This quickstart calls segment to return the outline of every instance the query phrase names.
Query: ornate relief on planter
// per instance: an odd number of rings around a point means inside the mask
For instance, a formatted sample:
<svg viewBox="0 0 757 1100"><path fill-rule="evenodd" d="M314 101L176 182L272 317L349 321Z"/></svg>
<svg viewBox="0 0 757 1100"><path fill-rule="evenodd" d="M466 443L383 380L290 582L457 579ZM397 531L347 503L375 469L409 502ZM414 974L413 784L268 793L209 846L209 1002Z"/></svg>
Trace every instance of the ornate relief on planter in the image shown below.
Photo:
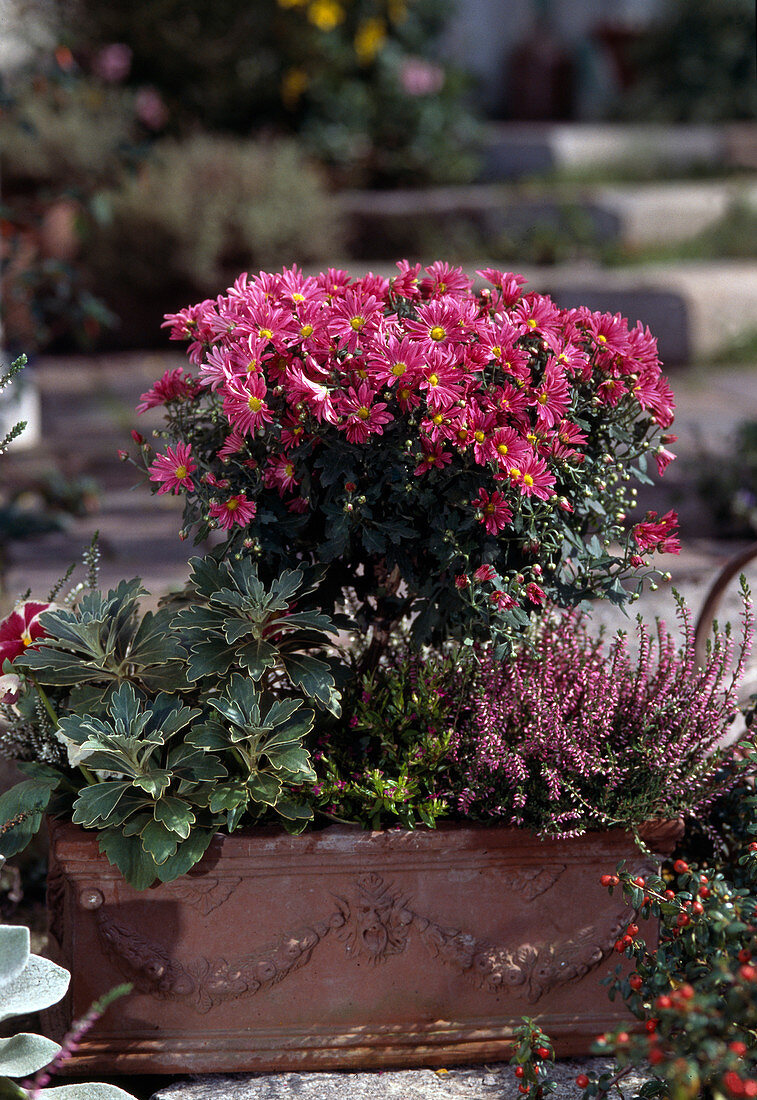
<svg viewBox="0 0 757 1100"><path fill-rule="evenodd" d="M624 1018L622 1006L607 1001L597 983L615 941L632 914L618 895L609 900L598 877L624 858L642 874L652 866L621 832L544 843L522 832L505 828L373 833L337 828L293 838L267 831L215 840L202 862L186 877L139 894L98 854L96 836L69 825L55 825L49 906L62 960L73 971L71 1015L80 1015L97 995L127 978L136 992L116 1005L85 1039L73 1068L77 1072L197 1072L445 1063L502 1056L521 1016L535 1011L562 1053L585 1053L596 1034ZM671 849L675 829L646 838L658 852Z"/></svg>

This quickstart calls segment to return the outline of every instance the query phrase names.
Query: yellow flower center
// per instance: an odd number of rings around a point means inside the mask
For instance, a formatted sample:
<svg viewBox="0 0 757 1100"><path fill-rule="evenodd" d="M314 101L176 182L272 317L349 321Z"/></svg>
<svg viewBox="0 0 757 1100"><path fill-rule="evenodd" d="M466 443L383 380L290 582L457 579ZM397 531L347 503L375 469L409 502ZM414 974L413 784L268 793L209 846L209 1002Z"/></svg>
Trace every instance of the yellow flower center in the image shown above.
<svg viewBox="0 0 757 1100"><path fill-rule="evenodd" d="M531 487L534 483L534 479L530 474L526 473L523 477L524 482L527 486Z"/></svg>
<svg viewBox="0 0 757 1100"><path fill-rule="evenodd" d="M253 358L248 363L246 369L248 373L256 371L258 366L258 361Z"/></svg>
<svg viewBox="0 0 757 1100"><path fill-rule="evenodd" d="M22 633L21 638L22 643L25 647L29 646L32 642L32 638L28 630Z"/></svg>
<svg viewBox="0 0 757 1100"><path fill-rule="evenodd" d="M542 391L538 396L537 400L539 404L546 405L549 399L546 392Z"/></svg>
<svg viewBox="0 0 757 1100"><path fill-rule="evenodd" d="M600 333L597 337L598 342L605 344L607 343L607 339L605 335Z"/></svg>
<svg viewBox="0 0 757 1100"><path fill-rule="evenodd" d="M368 419L370 415L370 410L365 406L361 406L357 411L357 415L360 419L364 421Z"/></svg>
<svg viewBox="0 0 757 1100"><path fill-rule="evenodd" d="M305 324L300 327L300 332L303 337L309 337L313 332L313 326L309 324Z"/></svg>
<svg viewBox="0 0 757 1100"><path fill-rule="evenodd" d="M239 505L239 501L235 498L231 498L226 504L227 511L233 512L237 509Z"/></svg>
<svg viewBox="0 0 757 1100"><path fill-rule="evenodd" d="M287 463L284 468L287 477L292 477L294 474L294 468L291 463Z"/></svg>
<svg viewBox="0 0 757 1100"><path fill-rule="evenodd" d="M484 442L486 437L484 431L478 430L474 432L474 439L479 443Z"/></svg>
<svg viewBox="0 0 757 1100"><path fill-rule="evenodd" d="M495 358L499 358L502 350L500 345L496 345L492 347L492 354Z"/></svg>
<svg viewBox="0 0 757 1100"><path fill-rule="evenodd" d="M457 435L458 439L462 442L464 442L467 440L469 433L467 428L462 428L458 430Z"/></svg>
<svg viewBox="0 0 757 1100"><path fill-rule="evenodd" d="M293 301L297 301L297 302L305 300L305 296L299 292L295 292L292 296Z"/></svg>
<svg viewBox="0 0 757 1100"><path fill-rule="evenodd" d="M492 503L488 503L484 508L485 513L490 515L495 512L495 505Z"/></svg>
<svg viewBox="0 0 757 1100"><path fill-rule="evenodd" d="M399 390L399 396L402 400L406 400L411 396L411 391L408 387L404 387Z"/></svg>
<svg viewBox="0 0 757 1100"><path fill-rule="evenodd" d="M270 340L273 336L272 330L265 328L260 328L259 331L260 336Z"/></svg>
<svg viewBox="0 0 757 1100"><path fill-rule="evenodd" d="M407 368L406 363L402 362L398 362L393 365L391 369L391 373L396 377L400 377L406 372Z"/></svg>
<svg viewBox="0 0 757 1100"><path fill-rule="evenodd" d="M499 443L496 448L498 453L503 456L507 454L509 450L508 446L504 443Z"/></svg>
<svg viewBox="0 0 757 1100"><path fill-rule="evenodd" d="M510 477L516 480L522 476L519 469L515 467L511 467L509 471Z"/></svg>
<svg viewBox="0 0 757 1100"><path fill-rule="evenodd" d="M443 294L445 293L447 289L447 285L442 282L438 284L438 289L439 293Z"/></svg>
<svg viewBox="0 0 757 1100"><path fill-rule="evenodd" d="M443 422L443 417L441 413L436 413L432 419L433 424L437 426L441 425Z"/></svg>
<svg viewBox="0 0 757 1100"><path fill-rule="evenodd" d="M262 400L258 398L253 395L251 395L248 400L248 406L251 411L256 412L261 410L263 404Z"/></svg>
<svg viewBox="0 0 757 1100"><path fill-rule="evenodd" d="M179 465L175 470L175 476L179 481L187 477L188 473L187 467L184 465Z"/></svg>
<svg viewBox="0 0 757 1100"><path fill-rule="evenodd" d="M433 373L429 375L428 381L430 386L435 387L439 384L439 379L437 374Z"/></svg>
<svg viewBox="0 0 757 1100"><path fill-rule="evenodd" d="M360 315L350 318L350 326L353 330L357 332L361 330L364 326L366 322L364 317Z"/></svg>
<svg viewBox="0 0 757 1100"><path fill-rule="evenodd" d="M441 341L446 335L446 330L441 326L437 325L430 329L429 334L432 340L437 341Z"/></svg>
<svg viewBox="0 0 757 1100"><path fill-rule="evenodd" d="M532 329L536 327L537 325L537 321L533 318L529 318L527 321L527 326Z"/></svg>

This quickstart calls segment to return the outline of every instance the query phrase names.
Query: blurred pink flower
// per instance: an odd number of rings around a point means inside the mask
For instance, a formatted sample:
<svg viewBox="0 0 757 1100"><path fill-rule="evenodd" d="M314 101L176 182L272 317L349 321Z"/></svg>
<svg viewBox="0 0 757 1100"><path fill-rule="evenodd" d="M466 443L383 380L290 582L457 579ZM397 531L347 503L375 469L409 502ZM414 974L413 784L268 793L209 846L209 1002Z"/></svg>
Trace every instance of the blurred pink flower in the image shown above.
<svg viewBox="0 0 757 1100"><path fill-rule="evenodd" d="M132 57L132 50L125 43L112 43L102 48L97 54L93 63L93 71L103 82L116 84L124 81L130 72Z"/></svg>
<svg viewBox="0 0 757 1100"><path fill-rule="evenodd" d="M410 96L425 96L437 94L442 89L445 79L445 74L442 68L417 57L408 57L403 60L400 70L400 82L403 89Z"/></svg>
<svg viewBox="0 0 757 1100"><path fill-rule="evenodd" d="M146 86L139 89L136 94L135 101L135 112L140 122L151 130L160 130L166 125L169 119L169 112L158 91L154 88Z"/></svg>

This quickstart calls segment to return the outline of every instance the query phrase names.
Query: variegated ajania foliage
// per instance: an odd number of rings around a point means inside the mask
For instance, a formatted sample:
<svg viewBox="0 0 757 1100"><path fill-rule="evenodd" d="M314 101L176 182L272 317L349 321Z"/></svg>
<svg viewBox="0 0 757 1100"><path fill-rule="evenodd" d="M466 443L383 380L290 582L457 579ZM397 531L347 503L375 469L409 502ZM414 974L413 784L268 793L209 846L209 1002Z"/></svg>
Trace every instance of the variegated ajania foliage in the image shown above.
<svg viewBox="0 0 757 1100"><path fill-rule="evenodd" d="M259 579L257 566L248 556L236 561L218 561L208 557L191 559L192 604L180 611L174 620L190 652L187 675L191 682L225 676L234 666L244 670L265 690L274 690L276 694L302 693L336 716L340 715L340 694L336 687L331 660L323 653L329 633L336 635L337 630L331 619L319 611L297 606L316 587L306 583L301 570L285 570L267 588Z"/></svg>
<svg viewBox="0 0 757 1100"><path fill-rule="evenodd" d="M120 683L130 682L148 692L166 691L175 692L186 686L186 655L177 637L170 630L170 613L166 610L139 615L139 599L146 594L139 579L122 581L106 594L97 591L86 594L75 609L61 608L44 612L39 621L46 634L44 642L29 649L14 662L14 670L32 673L41 684L71 688L70 708L80 713L99 709Z"/></svg>

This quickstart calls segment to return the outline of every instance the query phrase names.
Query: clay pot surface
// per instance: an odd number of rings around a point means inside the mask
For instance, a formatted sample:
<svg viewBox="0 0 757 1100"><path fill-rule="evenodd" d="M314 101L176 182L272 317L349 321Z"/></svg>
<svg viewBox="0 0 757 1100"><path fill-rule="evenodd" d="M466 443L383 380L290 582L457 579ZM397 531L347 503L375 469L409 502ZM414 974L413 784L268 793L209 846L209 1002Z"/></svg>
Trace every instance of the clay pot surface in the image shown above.
<svg viewBox="0 0 757 1100"><path fill-rule="evenodd" d="M271 828L215 838L203 859L187 876L142 892L134 891L99 852L96 833L53 821L48 885L51 937L59 960L72 971L71 989L57 1030L84 1013L95 998L128 979L134 993L116 1002L84 1038L69 1072L149 1073L259 1071L447 1065L509 1057L513 1030L525 1015L536 1016L561 1055L586 1054L597 1034L630 1019L622 1003L609 1001L599 979L618 964L613 945L633 915L618 890L611 899L598 880L623 858L635 873L648 874L657 867L621 829L559 841L541 840L521 829L447 826L434 831L366 831L338 826L292 838ZM645 842L657 854L669 854L682 828L672 823L646 829ZM640 933L653 943L657 932L651 921Z"/></svg>

